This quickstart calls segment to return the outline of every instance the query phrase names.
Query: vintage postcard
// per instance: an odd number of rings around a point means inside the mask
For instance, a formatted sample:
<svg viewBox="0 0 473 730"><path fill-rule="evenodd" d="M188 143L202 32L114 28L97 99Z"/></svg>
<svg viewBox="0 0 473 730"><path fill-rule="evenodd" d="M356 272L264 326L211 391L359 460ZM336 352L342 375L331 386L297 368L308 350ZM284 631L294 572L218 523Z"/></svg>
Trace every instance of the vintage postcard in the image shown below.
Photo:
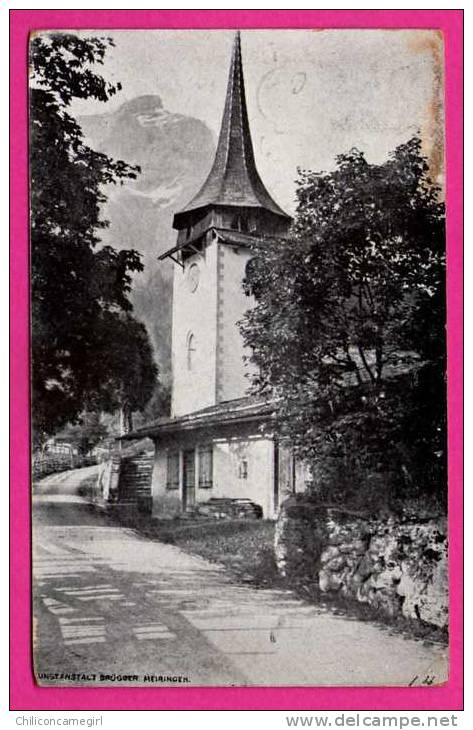
<svg viewBox="0 0 473 730"><path fill-rule="evenodd" d="M36 684L55 688L332 687L435 689L449 681L449 511L447 431L445 47L443 34L434 28L325 28L105 29L97 26L36 30L28 35L31 376L32 662Z"/></svg>

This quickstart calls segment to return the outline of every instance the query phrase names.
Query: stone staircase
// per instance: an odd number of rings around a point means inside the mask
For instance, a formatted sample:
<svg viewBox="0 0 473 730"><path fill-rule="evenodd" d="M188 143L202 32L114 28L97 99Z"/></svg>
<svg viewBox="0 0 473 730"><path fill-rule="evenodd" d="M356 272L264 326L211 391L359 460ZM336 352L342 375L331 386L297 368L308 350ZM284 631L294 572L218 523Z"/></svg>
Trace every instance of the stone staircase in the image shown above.
<svg viewBox="0 0 473 730"><path fill-rule="evenodd" d="M142 453L137 455L124 457L121 459L118 486L118 498L117 502L120 504L136 504L142 511L151 512L152 500L151 486L154 458L152 454L146 453Z"/></svg>

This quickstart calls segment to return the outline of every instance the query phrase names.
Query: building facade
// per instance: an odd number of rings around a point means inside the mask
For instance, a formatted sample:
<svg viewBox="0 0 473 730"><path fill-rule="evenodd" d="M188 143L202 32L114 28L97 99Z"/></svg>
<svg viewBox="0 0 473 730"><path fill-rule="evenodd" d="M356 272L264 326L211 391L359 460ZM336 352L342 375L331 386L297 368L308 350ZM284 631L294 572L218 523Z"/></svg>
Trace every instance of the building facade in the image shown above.
<svg viewBox="0 0 473 730"><path fill-rule="evenodd" d="M247 396L250 372L237 322L254 303L244 290L242 284L254 243L265 236L286 235L292 220L271 197L257 172L248 119L242 64L240 33L234 40L222 122L214 163L200 190L185 208L174 215L173 227L177 230L177 244L159 258L172 261L174 269L172 340L172 409L170 418L162 419L135 432L132 436L147 435L155 441L155 463L152 483L153 515L164 517L191 510L198 504L213 498L249 499L260 506L264 517L273 519L283 496L305 486L303 472L296 467L290 449L279 445L273 436L271 402Z"/></svg>

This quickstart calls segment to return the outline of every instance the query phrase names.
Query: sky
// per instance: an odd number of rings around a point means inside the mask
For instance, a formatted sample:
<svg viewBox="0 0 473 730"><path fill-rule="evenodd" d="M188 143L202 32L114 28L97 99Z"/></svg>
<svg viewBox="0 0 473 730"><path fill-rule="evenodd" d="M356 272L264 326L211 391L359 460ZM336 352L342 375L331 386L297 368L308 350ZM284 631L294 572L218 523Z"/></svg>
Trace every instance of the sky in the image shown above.
<svg viewBox="0 0 473 730"><path fill-rule="evenodd" d="M363 150L370 162L381 163L396 146L420 130L437 182L442 182L443 160L443 56L442 36L436 31L394 30L244 30L241 37L243 64L249 116L257 165L264 182L279 203L291 213L294 209L294 190L298 167L320 171L334 169L336 155L355 147ZM160 96L166 110L195 117L205 122L217 138L223 109L234 31L168 30L106 31L117 46L108 51L101 73L110 81L121 81L123 89L107 103L88 101L74 102L72 113L89 114L114 110L124 102L139 95L155 94Z"/></svg>

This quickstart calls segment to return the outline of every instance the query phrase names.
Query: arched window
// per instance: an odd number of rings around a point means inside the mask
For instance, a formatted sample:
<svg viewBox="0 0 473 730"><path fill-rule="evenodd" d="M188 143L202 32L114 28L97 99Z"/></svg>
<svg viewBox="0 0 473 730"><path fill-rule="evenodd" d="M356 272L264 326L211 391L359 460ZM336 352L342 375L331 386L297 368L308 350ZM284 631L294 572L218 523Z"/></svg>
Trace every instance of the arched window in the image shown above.
<svg viewBox="0 0 473 730"><path fill-rule="evenodd" d="M186 350L187 354L187 368L190 372L192 370L194 363L194 355L196 347L195 346L195 338L193 334L189 333L187 340L187 346Z"/></svg>

